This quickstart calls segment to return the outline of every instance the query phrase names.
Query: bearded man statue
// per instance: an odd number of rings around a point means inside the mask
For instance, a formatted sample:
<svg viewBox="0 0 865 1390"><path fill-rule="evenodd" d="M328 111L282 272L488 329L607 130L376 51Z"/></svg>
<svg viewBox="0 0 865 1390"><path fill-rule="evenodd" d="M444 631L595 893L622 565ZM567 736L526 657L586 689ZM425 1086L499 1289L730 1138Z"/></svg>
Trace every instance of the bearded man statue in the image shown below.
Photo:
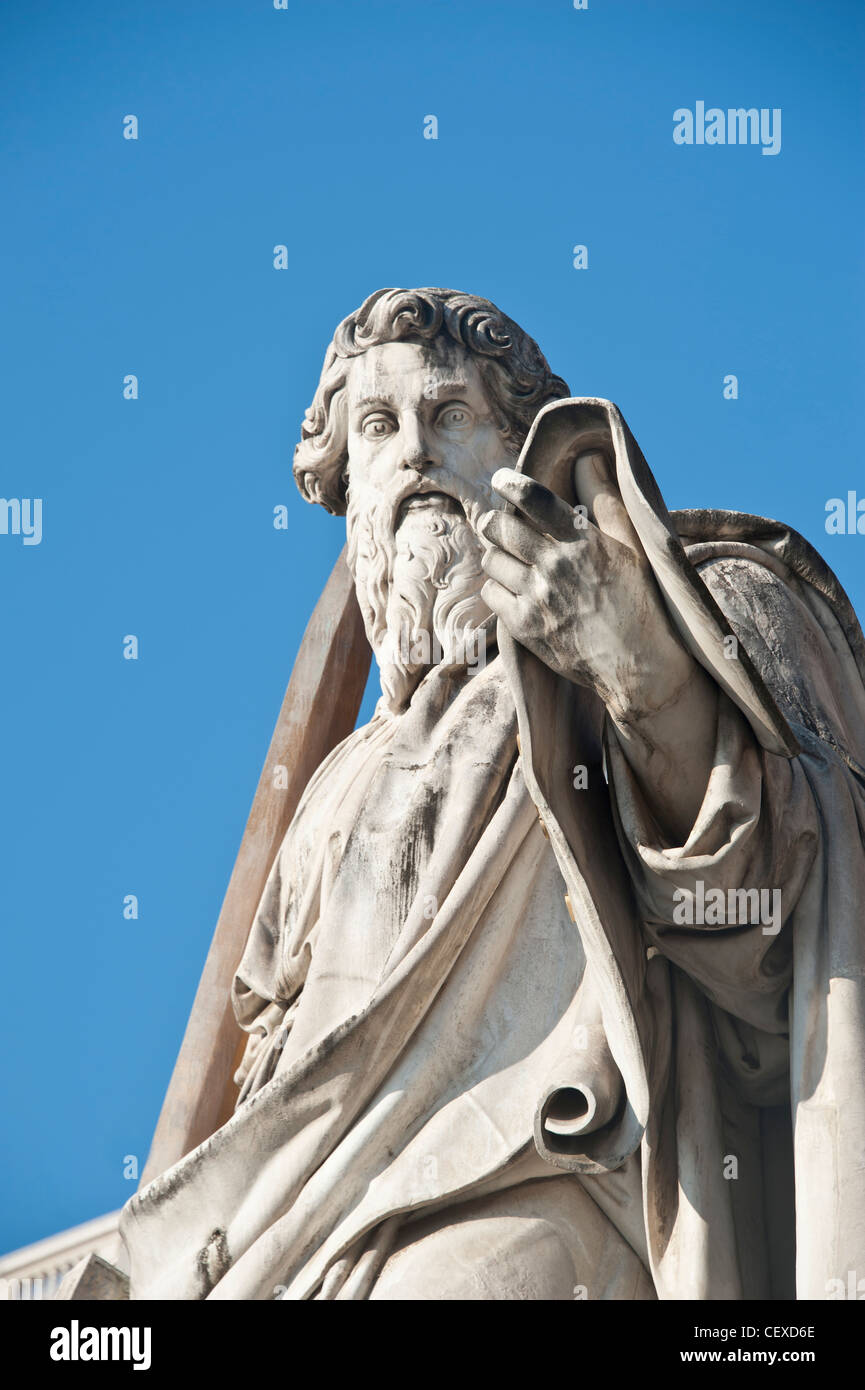
<svg viewBox="0 0 865 1390"><path fill-rule="evenodd" d="M309 783L272 867L233 989L236 1017L248 1036L235 1115L207 1141L132 1198L121 1220L134 1298L339 1300L824 1299L865 1264L865 1010L861 905L865 899L865 644L848 600L821 558L784 524L722 510L670 513L619 411L608 401L571 397L533 340L486 299L433 288L378 291L336 329L296 452L294 474L303 497L347 519L348 560L383 690L373 717L329 754Z"/></svg>

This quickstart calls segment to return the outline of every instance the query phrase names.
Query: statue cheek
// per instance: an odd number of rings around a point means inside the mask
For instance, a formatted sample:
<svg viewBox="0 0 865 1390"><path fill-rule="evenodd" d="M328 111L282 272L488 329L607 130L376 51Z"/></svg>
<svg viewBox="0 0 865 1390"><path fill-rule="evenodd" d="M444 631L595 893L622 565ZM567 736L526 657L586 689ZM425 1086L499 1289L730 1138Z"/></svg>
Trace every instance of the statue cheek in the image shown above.
<svg viewBox="0 0 865 1390"><path fill-rule="evenodd" d="M455 474L470 480L488 482L500 461L491 456L484 440L475 432L471 432L467 438L449 445L444 455L445 464Z"/></svg>
<svg viewBox="0 0 865 1390"><path fill-rule="evenodd" d="M360 465L358 473L364 482L379 490L392 479L398 462L395 450L391 447L383 446L375 447L365 443L361 452Z"/></svg>

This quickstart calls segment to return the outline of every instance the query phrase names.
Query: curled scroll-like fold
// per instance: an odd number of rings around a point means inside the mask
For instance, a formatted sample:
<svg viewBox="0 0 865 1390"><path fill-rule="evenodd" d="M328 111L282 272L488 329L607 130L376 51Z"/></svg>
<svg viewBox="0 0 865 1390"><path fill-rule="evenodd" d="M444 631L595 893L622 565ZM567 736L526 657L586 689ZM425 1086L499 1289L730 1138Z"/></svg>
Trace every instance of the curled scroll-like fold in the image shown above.
<svg viewBox="0 0 865 1390"><path fill-rule="evenodd" d="M542 1090L535 1114L534 1131L535 1145L540 1155L556 1167L570 1171L595 1172L618 1166L621 1161L619 1123L625 1103L624 1082L610 1051L602 1023L596 1021L589 1024L581 1023L574 1028L569 1045L552 1070Z"/></svg>

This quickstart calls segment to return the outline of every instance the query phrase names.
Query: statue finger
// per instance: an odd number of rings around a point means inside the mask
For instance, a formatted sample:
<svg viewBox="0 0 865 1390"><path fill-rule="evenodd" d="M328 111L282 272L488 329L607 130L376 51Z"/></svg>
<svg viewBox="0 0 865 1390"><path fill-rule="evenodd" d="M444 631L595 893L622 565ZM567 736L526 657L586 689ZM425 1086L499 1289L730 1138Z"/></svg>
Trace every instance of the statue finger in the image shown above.
<svg viewBox="0 0 865 1390"><path fill-rule="evenodd" d="M528 593L533 581L534 571L530 565L501 549L494 546L485 551L481 563L485 573L515 595L524 595Z"/></svg>
<svg viewBox="0 0 865 1390"><path fill-rule="evenodd" d="M523 627L524 609L523 601L495 579L486 580L481 591L481 596L487 605L504 623L506 628L517 639Z"/></svg>
<svg viewBox="0 0 865 1390"><path fill-rule="evenodd" d="M574 510L547 488L533 479L512 469L499 469L492 477L492 486L505 500L513 505L539 530L555 539L572 540L581 533L574 526Z"/></svg>
<svg viewBox="0 0 865 1390"><path fill-rule="evenodd" d="M537 555L542 539L537 530L520 517L504 511L490 511L482 515L476 524L477 533L485 544L491 544L509 553L528 565L533 563Z"/></svg>
<svg viewBox="0 0 865 1390"><path fill-rule="evenodd" d="M586 507L590 518L600 531L625 545L639 554L643 553L642 546L628 515L617 486L613 479L606 456L599 450L592 450L578 456L574 468L574 479L575 491L580 503Z"/></svg>

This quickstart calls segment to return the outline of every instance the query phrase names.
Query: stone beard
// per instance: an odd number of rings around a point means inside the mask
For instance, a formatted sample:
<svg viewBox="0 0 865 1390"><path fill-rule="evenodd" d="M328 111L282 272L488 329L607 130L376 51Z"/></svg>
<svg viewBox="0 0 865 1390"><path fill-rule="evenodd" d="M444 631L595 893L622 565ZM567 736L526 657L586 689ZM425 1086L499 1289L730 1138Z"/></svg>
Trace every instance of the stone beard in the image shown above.
<svg viewBox="0 0 865 1390"><path fill-rule="evenodd" d="M482 664L488 640L494 635L495 617L480 595L486 576L481 566L483 547L473 527L481 513L498 505L489 489L485 506L478 496L457 499L442 492L419 492L400 499L369 488L360 491L350 486L347 501L348 558L368 636L380 668L382 689L386 705L394 714L405 708L422 677L434 665L458 667Z"/></svg>
<svg viewBox="0 0 865 1390"><path fill-rule="evenodd" d="M865 894L865 638L837 580L812 549L783 523L718 509L670 513L627 424L611 401L573 397L520 327L478 296L431 288L378 291L336 329L294 461L302 495L347 518L347 560L384 693L371 720L340 739L327 673L315 695L330 749L308 782L272 861L232 988L234 1015L247 1037L234 1116L128 1202L121 1223L133 1300L734 1300L838 1297L865 1266L865 987L861 909ZM349 660L368 658L354 613ZM725 919L714 922L702 904L728 903ZM340 614L355 602L342 586Z"/></svg>

